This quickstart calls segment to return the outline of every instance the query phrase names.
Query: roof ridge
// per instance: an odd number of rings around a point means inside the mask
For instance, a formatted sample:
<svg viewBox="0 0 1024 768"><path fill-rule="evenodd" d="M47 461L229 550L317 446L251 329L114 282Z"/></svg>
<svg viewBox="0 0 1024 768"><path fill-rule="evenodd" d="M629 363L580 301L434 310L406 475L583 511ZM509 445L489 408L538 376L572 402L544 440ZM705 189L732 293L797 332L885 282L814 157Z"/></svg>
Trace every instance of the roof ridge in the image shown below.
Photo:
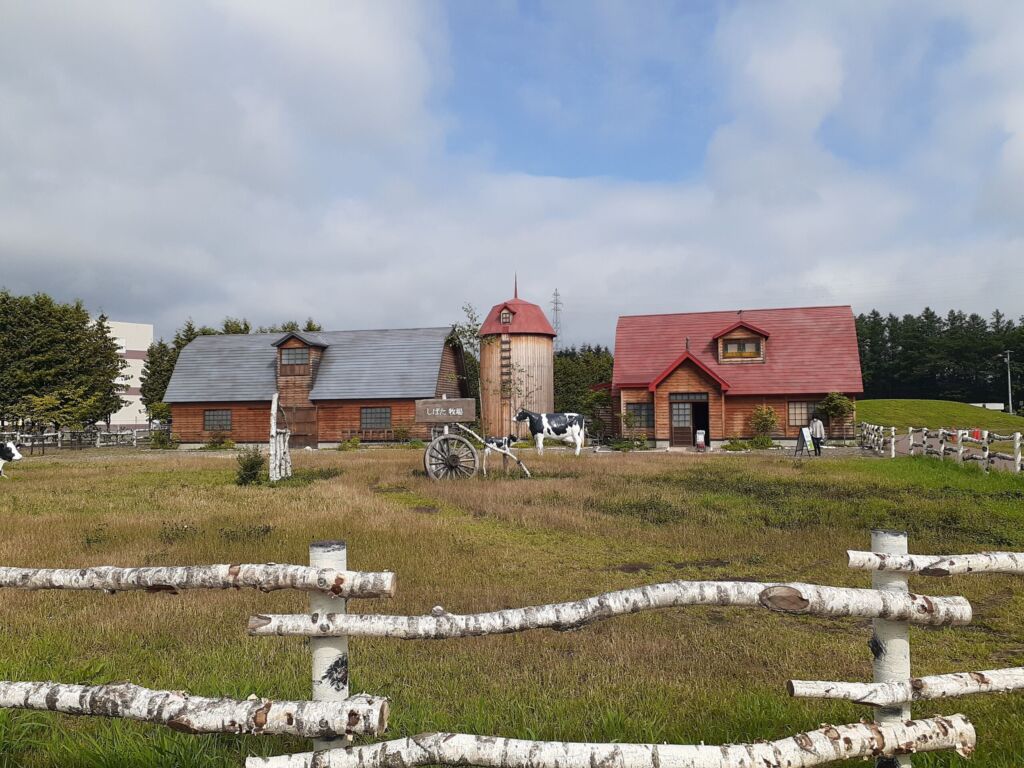
<svg viewBox="0 0 1024 768"><path fill-rule="evenodd" d="M745 312L762 312L816 309L839 309L848 308L852 310L852 304L833 304L831 305L774 307L750 308L680 312L649 313L626 315L619 315L619 319L628 318L655 317L666 317L717 314L730 314L740 316Z"/></svg>

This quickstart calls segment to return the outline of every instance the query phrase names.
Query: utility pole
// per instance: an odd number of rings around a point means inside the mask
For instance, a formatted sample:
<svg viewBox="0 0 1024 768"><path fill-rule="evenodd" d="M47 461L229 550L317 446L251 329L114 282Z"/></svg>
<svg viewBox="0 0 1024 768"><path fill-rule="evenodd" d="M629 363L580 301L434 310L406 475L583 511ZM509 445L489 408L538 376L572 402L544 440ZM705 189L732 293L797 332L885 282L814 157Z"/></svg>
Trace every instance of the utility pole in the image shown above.
<svg viewBox="0 0 1024 768"><path fill-rule="evenodd" d="M1006 364L1007 372L1007 383L1008 413L1014 414L1012 392L1011 365L1011 350L1008 349L996 356L1003 356Z"/></svg>
<svg viewBox="0 0 1024 768"><path fill-rule="evenodd" d="M556 339L554 345L556 348L560 348L561 324L561 319L562 303L558 289L556 288L553 294L553 298L551 302L552 312L552 325L556 335Z"/></svg>

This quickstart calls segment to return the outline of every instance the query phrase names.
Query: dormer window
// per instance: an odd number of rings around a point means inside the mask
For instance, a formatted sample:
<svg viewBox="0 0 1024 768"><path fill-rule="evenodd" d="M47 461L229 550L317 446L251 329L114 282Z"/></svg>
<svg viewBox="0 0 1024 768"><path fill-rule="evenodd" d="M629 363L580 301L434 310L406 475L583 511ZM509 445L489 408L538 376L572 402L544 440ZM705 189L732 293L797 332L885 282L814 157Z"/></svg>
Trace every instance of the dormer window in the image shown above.
<svg viewBox="0 0 1024 768"><path fill-rule="evenodd" d="M503 309L500 314L500 323L503 325L510 325L512 321L512 312L507 309Z"/></svg>
<svg viewBox="0 0 1024 768"><path fill-rule="evenodd" d="M309 359L309 352L308 348L287 348L282 350L281 357L281 361L282 365L308 365Z"/></svg>
<svg viewBox="0 0 1024 768"><path fill-rule="evenodd" d="M760 338L749 337L747 338L732 338L724 339L722 343L722 359L756 359L761 357L762 342Z"/></svg>

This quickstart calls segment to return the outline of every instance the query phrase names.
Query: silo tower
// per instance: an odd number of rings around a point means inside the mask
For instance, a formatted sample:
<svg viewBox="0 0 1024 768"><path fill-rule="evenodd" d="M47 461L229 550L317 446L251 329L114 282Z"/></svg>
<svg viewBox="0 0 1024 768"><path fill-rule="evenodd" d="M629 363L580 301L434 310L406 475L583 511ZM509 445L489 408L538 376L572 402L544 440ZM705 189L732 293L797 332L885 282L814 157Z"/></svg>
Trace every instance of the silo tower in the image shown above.
<svg viewBox="0 0 1024 768"><path fill-rule="evenodd" d="M537 412L551 412L553 408L553 345L556 334L540 306L520 299L516 285L513 298L492 307L480 329L480 386L482 427L488 437L512 434L528 437L528 424L513 424L512 418L522 408Z"/></svg>

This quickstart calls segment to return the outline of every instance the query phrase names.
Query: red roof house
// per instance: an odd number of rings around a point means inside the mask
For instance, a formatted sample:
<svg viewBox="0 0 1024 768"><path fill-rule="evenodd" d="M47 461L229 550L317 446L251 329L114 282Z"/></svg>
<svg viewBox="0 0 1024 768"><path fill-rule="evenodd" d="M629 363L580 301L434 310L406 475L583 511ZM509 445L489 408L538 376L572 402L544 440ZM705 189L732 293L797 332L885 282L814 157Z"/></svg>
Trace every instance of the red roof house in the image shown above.
<svg viewBox="0 0 1024 768"><path fill-rule="evenodd" d="M628 316L618 318L612 391L626 433L644 433L659 445L693 445L696 430L704 430L707 441L751 436L750 415L757 405L771 406L779 417L778 437L792 438L807 424L817 402L829 392L841 392L855 399L863 390L854 317L850 306L815 307ZM830 425L833 432L847 425Z"/></svg>

